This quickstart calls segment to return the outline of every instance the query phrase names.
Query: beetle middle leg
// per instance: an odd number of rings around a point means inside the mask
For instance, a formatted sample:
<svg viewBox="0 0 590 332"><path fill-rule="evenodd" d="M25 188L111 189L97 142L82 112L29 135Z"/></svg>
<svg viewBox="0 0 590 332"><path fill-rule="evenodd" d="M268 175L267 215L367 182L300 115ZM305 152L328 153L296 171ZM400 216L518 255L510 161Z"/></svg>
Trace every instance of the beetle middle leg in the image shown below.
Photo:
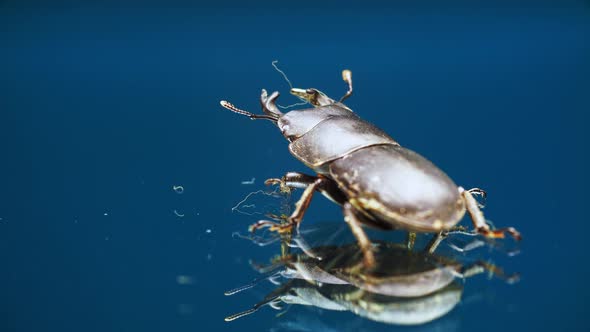
<svg viewBox="0 0 590 332"><path fill-rule="evenodd" d="M466 208L470 215L475 228L476 232L483 235L488 238L504 238L505 234L506 233L510 234L513 238L517 240L521 240L521 235L515 228L511 227L502 228L498 229L491 229L489 225L486 222L478 203L474 197L470 190L464 190L463 188L459 188L462 197L465 203Z"/></svg>
<svg viewBox="0 0 590 332"><path fill-rule="evenodd" d="M375 258L373 252L373 248L371 243L361 225L365 223L362 221L363 217L358 213L351 203L347 202L343 205L344 218L350 227L353 234L357 240L362 251L363 255L363 262L366 267L371 267L375 265Z"/></svg>

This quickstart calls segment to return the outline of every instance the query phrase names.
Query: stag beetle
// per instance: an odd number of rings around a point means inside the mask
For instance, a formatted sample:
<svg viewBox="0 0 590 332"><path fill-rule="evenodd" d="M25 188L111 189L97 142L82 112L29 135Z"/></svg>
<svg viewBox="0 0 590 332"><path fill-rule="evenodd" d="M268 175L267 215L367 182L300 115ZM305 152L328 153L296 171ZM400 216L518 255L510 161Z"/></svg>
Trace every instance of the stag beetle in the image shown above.
<svg viewBox="0 0 590 332"><path fill-rule="evenodd" d="M283 188L300 188L304 191L287 223L277 223L263 219L250 227L250 231L268 227L271 231L290 232L294 226L299 225L315 191L342 205L344 215L364 254L364 262L368 267L375 264L370 241L360 225L366 225L385 230L398 228L413 232L439 232L452 229L462 218L467 210L470 215L477 233L489 238L503 238L506 232L520 241L520 233L512 227L492 229L487 223L473 194L486 194L478 188L466 190L456 184L441 170L431 162L415 152L403 147L379 128L363 120L342 102L353 93L351 70L343 70L342 77L349 89L340 100L336 101L314 88L305 89L291 88L290 93L310 103L314 108L281 112L275 103L280 93L276 91L269 95L263 88L260 100L264 114L254 114L240 109L223 99L220 106L253 119L265 119L275 123L289 142L289 150L298 159L316 172L317 176L289 172L279 179L268 179L266 184L278 184Z"/></svg>

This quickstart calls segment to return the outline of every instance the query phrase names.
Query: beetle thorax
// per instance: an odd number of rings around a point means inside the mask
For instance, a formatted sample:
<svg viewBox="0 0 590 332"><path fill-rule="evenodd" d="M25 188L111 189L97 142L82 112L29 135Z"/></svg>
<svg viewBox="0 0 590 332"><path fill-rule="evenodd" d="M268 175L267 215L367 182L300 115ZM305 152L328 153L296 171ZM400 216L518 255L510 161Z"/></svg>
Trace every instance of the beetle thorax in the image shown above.
<svg viewBox="0 0 590 332"><path fill-rule="evenodd" d="M277 124L282 133L287 139L291 141L302 136L318 124L330 116L319 112L314 109L307 109L305 110L297 110L289 112L280 117Z"/></svg>

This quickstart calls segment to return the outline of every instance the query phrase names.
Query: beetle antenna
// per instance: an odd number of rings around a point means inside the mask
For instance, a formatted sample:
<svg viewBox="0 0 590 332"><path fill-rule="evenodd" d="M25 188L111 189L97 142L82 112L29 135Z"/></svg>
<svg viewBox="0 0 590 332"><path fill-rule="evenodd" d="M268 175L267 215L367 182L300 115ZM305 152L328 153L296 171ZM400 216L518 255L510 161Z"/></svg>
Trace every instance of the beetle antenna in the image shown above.
<svg viewBox="0 0 590 332"><path fill-rule="evenodd" d="M254 114L250 112L245 111L238 108L232 104L224 100L223 100L221 101L220 102L221 106L229 110L238 114L246 116L253 120L258 119L264 119L269 120L275 122L277 122L278 118L270 115L264 115Z"/></svg>
<svg viewBox="0 0 590 332"><path fill-rule="evenodd" d="M227 322L232 321L245 316L251 314L255 312L263 306L276 301L279 299L279 296L275 296L256 304L252 308L242 312L231 315L225 318L226 323Z"/></svg>
<svg viewBox="0 0 590 332"><path fill-rule="evenodd" d="M260 282L265 280L269 280L275 277L280 275L283 271L281 270L266 276L259 278L254 279L253 281L248 284L241 286L225 292L224 293L225 296L230 296L248 289L252 288L258 284Z"/></svg>
<svg viewBox="0 0 590 332"><path fill-rule="evenodd" d="M351 96L353 91L352 80L352 73L350 70L346 69L342 71L342 78L348 85L348 89L344 96L339 100L339 102L343 102L346 99Z"/></svg>

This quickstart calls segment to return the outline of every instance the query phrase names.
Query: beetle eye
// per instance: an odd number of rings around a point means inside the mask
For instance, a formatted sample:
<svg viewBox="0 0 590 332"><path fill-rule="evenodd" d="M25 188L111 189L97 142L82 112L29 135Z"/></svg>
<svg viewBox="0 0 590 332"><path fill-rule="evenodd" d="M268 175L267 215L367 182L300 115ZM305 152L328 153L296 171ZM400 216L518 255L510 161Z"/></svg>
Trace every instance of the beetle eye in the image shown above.
<svg viewBox="0 0 590 332"><path fill-rule="evenodd" d="M318 92L316 90L312 89L308 89L307 88L306 93L310 95L314 95Z"/></svg>

